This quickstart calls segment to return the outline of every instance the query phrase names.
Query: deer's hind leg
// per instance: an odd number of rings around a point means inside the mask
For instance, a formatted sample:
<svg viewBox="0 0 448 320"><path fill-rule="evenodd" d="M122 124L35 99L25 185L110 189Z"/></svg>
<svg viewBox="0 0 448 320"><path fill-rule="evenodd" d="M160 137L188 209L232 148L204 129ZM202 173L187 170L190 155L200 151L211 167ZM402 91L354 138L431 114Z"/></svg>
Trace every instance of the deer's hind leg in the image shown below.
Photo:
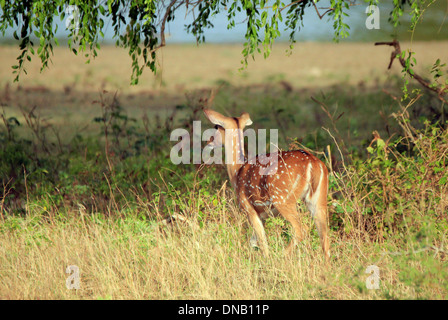
<svg viewBox="0 0 448 320"><path fill-rule="evenodd" d="M327 220L327 205L323 201L319 201L314 205L310 205L310 210L314 220L320 239L322 249L324 253L326 262L327 260L328 262L330 257L329 240ZM326 197L326 192L325 195Z"/></svg>
<svg viewBox="0 0 448 320"><path fill-rule="evenodd" d="M327 206L328 180L327 175L323 175L323 165L321 165L321 176L316 191L306 203L310 211L315 223L320 239L322 249L324 253L325 259L328 262L330 258L329 230L327 222L328 219Z"/></svg>

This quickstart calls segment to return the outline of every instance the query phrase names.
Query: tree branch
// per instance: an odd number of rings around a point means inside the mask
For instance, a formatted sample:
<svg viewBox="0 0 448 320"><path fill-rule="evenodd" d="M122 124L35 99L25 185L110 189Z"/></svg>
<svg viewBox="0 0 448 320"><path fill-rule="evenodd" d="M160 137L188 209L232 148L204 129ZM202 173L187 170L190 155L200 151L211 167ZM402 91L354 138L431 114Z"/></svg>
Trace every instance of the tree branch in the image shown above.
<svg viewBox="0 0 448 320"><path fill-rule="evenodd" d="M413 75L406 66L406 60L401 56L402 52L400 46L399 41L395 40L391 42L376 42L375 45L386 45L394 47L395 50L392 52L388 68L389 70L392 66L393 61L397 58L402 66L406 71L410 77L418 81L421 85L437 94L439 99L444 102L448 104L448 100L446 100L444 96L448 93L448 86L443 86L435 87L433 86L421 76L414 72L413 71Z"/></svg>
<svg viewBox="0 0 448 320"><path fill-rule="evenodd" d="M161 25L160 33L161 41L160 45L159 45L155 47L149 51L150 54L166 46L165 33L165 27L167 20L172 8L178 0L172 0L168 6L167 7L163 18L160 25Z"/></svg>
<svg viewBox="0 0 448 320"><path fill-rule="evenodd" d="M166 42L165 41L165 28L166 22L173 6L174 6L177 1L178 0L172 0L168 6L166 10L165 14L162 21L160 33L161 37L161 43L159 47L161 47L165 46Z"/></svg>

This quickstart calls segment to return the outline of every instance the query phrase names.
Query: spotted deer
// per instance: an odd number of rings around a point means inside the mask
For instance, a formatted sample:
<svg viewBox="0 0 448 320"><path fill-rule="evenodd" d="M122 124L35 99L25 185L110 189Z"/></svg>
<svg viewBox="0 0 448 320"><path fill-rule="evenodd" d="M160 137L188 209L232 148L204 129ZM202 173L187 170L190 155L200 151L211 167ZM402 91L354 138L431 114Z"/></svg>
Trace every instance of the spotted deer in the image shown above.
<svg viewBox="0 0 448 320"><path fill-rule="evenodd" d="M289 244L286 251L291 253L296 242L300 242L304 236L297 207L297 200L302 200L310 211L317 228L326 261L330 258L327 217L328 172L325 165L317 158L308 152L302 150L286 151L279 151L264 156L277 155L275 165L260 161L263 155L259 155L251 161L245 158L243 129L252 123L249 114L245 112L239 117L227 117L213 110L205 109L204 112L207 118L214 124L217 130L207 143L207 148L220 148L224 146L227 154L229 147L232 152L230 158L226 160L226 166L231 184L235 191L239 206L246 214L255 232L256 240L265 256L269 255L268 245L263 223L270 213L283 216L294 228L294 237Z"/></svg>

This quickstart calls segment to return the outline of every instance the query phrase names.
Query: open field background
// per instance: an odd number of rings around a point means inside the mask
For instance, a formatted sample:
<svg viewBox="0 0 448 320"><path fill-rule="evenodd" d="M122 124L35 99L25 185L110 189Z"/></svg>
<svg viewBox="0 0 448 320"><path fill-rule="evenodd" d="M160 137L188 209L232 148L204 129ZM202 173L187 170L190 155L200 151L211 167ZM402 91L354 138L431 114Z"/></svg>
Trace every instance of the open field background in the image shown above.
<svg viewBox="0 0 448 320"><path fill-rule="evenodd" d="M74 56L65 48L56 48L51 67L40 74L37 58L29 65L19 84L12 82L11 66L19 53L14 47L0 46L1 159L0 224L0 298L11 299L448 299L447 239L448 225L447 166L448 158L447 107L427 91L416 101L400 101L401 69L396 61L388 72L391 48L365 43L298 43L290 56L285 55L287 45L277 44L268 60L258 56L244 71L239 71L242 47L238 45L171 45L163 49L159 62L163 71L155 76L146 71L138 86L130 87L130 59L124 50L106 46L101 49L97 59L86 65L83 56ZM303 222L311 232L293 255L285 257L283 250L290 237L289 225L277 218L268 219L266 226L272 254L268 260L248 245L252 232L247 220L238 210L224 168L188 165L176 166L171 163L169 133L176 128L191 128L192 120L203 120L203 129L211 127L200 110L208 106L232 116L249 111L255 128L279 129L280 146L287 149L290 145L312 148L331 171L329 202L332 260L329 266L324 265L316 231L308 214L304 211ZM437 59L448 60L448 41L403 43L401 47L414 49L418 63L416 70L424 75ZM80 290L67 290L65 269L74 264L80 269L81 285ZM380 290L367 290L365 268L376 264L380 271ZM165 219L173 215L181 218L170 222ZM411 82L410 91L418 86Z"/></svg>
<svg viewBox="0 0 448 320"><path fill-rule="evenodd" d="M198 46L191 44L173 44L163 48L159 53L159 64L163 70L159 77L155 77L149 72L144 73L138 86L129 86L131 60L126 50L106 45L98 52L99 56L89 64L85 64L86 59L81 53L77 56L64 47L56 47L51 67L41 73L38 59L32 62L27 69L28 75L21 78L20 86L43 86L55 90L64 90L64 86L70 86L74 89L95 91L101 87L110 90L120 89L125 93L157 90L178 93L184 89L191 90L215 85L223 80L239 86L261 84L271 81L284 79L299 87L322 87L341 83L356 84L360 81L384 80L390 74L385 72L390 58L391 48L386 46L376 46L372 43L358 43L354 42L340 43L312 42L297 42L289 56L286 52L290 46L286 43L277 43L273 48L272 54L269 59L264 60L262 55L256 56L256 61L250 60L247 69L239 71L243 47L239 44L206 44ZM408 48L415 51L418 62L417 70L430 67L448 48L448 41L402 42L403 50ZM11 68L19 52L15 46L1 46L2 65L0 78L3 83L12 80ZM399 73L402 69L395 63L390 73Z"/></svg>
<svg viewBox="0 0 448 320"><path fill-rule="evenodd" d="M162 49L159 62L162 71L156 76L148 72L144 73L138 86L130 86L130 59L125 50L109 46L102 47L97 59L88 64L82 55L76 56L66 48L56 47L51 67L40 74L39 59L34 59L27 68L28 75L23 74L20 83L12 83L12 67L19 52L13 46L0 46L2 61L0 72L1 101L9 116L21 117L22 113L18 107L29 109L36 106L42 119L47 120L65 135L75 135L80 131L96 130L90 120L101 115L101 106L91 102L98 101L103 90L108 90L107 98L116 93L123 111L131 118L141 119L144 114L152 116L156 113L165 117L169 117L175 107L195 103L201 98L210 97L210 90L223 92L216 97L214 107L220 110L231 110L237 113L244 109L257 112L252 117L265 118L265 112L257 109L258 104L262 110L267 96L269 108L285 109L293 103L297 122L289 137L298 137L316 130L315 124L306 118L315 116L315 110L321 108L309 98L313 96L320 101L323 96L327 97L333 112L350 110L349 114L338 121L349 125L361 121L356 126L370 135L372 130L383 130L385 120L379 117L379 111L388 116L397 105L391 103L390 95L382 90L392 90L391 94L400 94L395 89L401 85L401 66L396 62L387 70L392 48L385 46L375 46L370 43L297 43L291 55L287 56L288 45L280 43L276 45L270 58L265 60L259 55L256 61L250 61L247 69L240 71L242 46L238 45L172 45ZM403 43L402 49L409 48L415 51L418 60L417 71L428 70L439 57L448 51L448 41ZM359 101L353 95L353 89L358 93ZM263 127L271 124L255 121ZM369 117L361 116L369 112Z"/></svg>

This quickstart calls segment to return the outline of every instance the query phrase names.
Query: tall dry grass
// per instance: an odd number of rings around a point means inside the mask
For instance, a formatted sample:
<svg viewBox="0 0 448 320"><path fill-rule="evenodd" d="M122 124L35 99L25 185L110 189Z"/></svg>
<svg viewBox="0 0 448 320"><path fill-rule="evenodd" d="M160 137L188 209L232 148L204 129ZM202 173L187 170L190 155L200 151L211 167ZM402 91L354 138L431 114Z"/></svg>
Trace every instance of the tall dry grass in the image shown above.
<svg viewBox="0 0 448 320"><path fill-rule="evenodd" d="M285 255L283 250L286 245L285 226L280 223L266 224L272 254L266 259L260 252L249 247L249 239L251 232L245 217L240 214L231 200L232 193L226 193L220 199L228 202L214 211L212 204L206 209L207 218L202 225L190 217L165 224L164 220L152 221L133 215L123 215L119 218L108 218L100 214L86 214L83 209L66 212L49 218L45 211L51 209L30 206L27 218L8 218L1 226L0 247L0 298L5 299L367 299L396 298L446 298L443 281L419 288L402 281L401 262L394 259L408 255L399 247L390 242L387 247L353 237L343 240L334 233L332 239L332 261L329 267L325 265L319 245L317 234L313 231L292 255ZM381 290L367 290L365 269L373 263L381 269ZM78 266L80 273L80 289L66 289L66 268L71 265ZM410 259L409 267L425 270L424 260ZM312 229L311 218L304 221Z"/></svg>

